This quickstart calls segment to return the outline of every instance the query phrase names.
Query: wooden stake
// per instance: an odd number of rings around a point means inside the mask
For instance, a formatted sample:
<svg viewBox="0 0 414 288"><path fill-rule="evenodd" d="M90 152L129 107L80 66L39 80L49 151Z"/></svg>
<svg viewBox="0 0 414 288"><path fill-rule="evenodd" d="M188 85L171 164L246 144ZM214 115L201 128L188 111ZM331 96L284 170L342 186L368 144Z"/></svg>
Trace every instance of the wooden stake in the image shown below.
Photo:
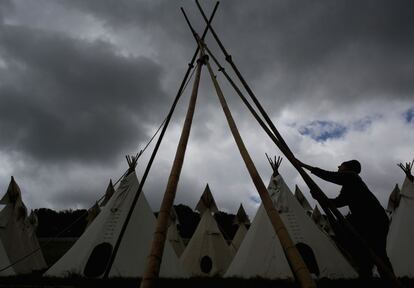
<svg viewBox="0 0 414 288"><path fill-rule="evenodd" d="M152 244L146 267L141 284L140 288L149 288L154 287L155 281L158 277L166 238L171 210L174 201L180 175L183 164L186 149L191 129L192 121L195 109L202 65L203 65L199 59L196 74L193 89L184 124L177 149L175 157L166 188L158 216Z"/></svg>

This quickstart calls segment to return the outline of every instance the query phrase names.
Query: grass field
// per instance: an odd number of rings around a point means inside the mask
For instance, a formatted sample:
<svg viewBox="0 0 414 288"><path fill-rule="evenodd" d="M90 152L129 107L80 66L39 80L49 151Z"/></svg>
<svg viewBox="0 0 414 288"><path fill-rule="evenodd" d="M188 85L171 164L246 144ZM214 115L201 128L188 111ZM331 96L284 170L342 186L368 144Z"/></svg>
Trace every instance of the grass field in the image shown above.
<svg viewBox="0 0 414 288"><path fill-rule="evenodd" d="M114 279L104 280L88 279L77 277L73 277L64 279L52 278L48 278L36 276L8 277L0 278L0 287L27 288L43 287L45 288L54 287L58 288L62 287L123 287L127 288L138 287L139 283L139 279ZM297 284L291 281L256 279L234 279L212 278L193 278L191 279L160 279L157 283L157 287L173 287L188 288L192 287L203 288L227 288L236 287L240 288L244 287L249 288L267 288L271 287L286 288L300 287ZM368 282L363 282L359 280L318 280L316 285L320 288L360 288L373 287L380 288L391 287L378 279L374 279ZM406 288L414 287L414 279L400 279Z"/></svg>

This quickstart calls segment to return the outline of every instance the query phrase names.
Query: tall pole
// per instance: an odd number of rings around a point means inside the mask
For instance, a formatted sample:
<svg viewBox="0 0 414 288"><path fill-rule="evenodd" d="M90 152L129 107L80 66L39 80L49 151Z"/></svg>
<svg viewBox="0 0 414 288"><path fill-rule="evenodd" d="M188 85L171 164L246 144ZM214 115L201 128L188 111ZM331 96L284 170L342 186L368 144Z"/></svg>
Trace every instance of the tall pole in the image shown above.
<svg viewBox="0 0 414 288"><path fill-rule="evenodd" d="M165 123L151 155L150 159L147 165L140 183L131 205L116 242L112 253L107 265L103 278L108 278L124 235L129 223L131 217L134 210L140 194L142 190L145 183L153 162L160 146L164 135L168 127L169 123L171 119L176 106L179 100L186 85L187 80L193 67L194 63L199 52L199 48L197 44L196 50L193 56L188 65L188 68L182 81L172 105L165 121ZM216 2L215 6L208 22L210 24L215 14L219 4L219 2ZM208 31L208 26L205 27L202 37L204 39Z"/></svg>
<svg viewBox="0 0 414 288"><path fill-rule="evenodd" d="M274 134L280 142L280 149L297 170L310 189L312 196L318 201L322 208L330 217L334 215L352 237L362 244L369 253L372 261L376 265L381 276L387 279L389 279L394 287L401 287L401 285L393 273L375 253L366 242L333 204L313 180L296 161L294 155L282 137L266 112L249 86L233 61L231 55L229 55L216 33L210 24L207 24L212 34L219 46L225 56L226 61L230 64L235 73L253 101ZM198 0L196 0L196 3L205 21L206 20L206 16Z"/></svg>
<svg viewBox="0 0 414 288"><path fill-rule="evenodd" d="M237 127L217 80L208 61L206 61L207 67L221 105L234 139L251 178L256 188L273 227L274 230L280 241L293 273L300 284L302 288L316 288L316 284L313 280L307 267L291 238L278 212L273 204L273 202L249 154L240 135ZM200 52L204 55L203 47L197 34L192 30L200 46Z"/></svg>
<svg viewBox="0 0 414 288"><path fill-rule="evenodd" d="M191 97L182 131L171 171L158 216L150 253L147 259L147 263L140 287L143 288L150 288L154 287L155 281L158 277L167 233L171 210L174 201L179 180L184 160L185 153L191 129L192 122L196 104L201 71L204 59L201 56L199 59Z"/></svg>

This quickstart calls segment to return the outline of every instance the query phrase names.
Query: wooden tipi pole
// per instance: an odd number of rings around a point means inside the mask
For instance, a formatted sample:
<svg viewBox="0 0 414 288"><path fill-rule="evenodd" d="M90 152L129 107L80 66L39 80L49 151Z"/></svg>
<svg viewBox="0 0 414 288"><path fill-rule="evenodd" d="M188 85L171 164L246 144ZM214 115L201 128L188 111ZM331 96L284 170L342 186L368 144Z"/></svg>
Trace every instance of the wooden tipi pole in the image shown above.
<svg viewBox="0 0 414 288"><path fill-rule="evenodd" d="M218 97L227 120L228 124L236 143L240 153L252 180L258 192L275 232L279 239L289 263L294 275L300 284L302 288L315 288L316 286L306 265L290 237L288 232L278 212L274 206L271 198L248 152L240 135L237 127L225 99L217 80L208 61L206 63ZM205 55L199 37L192 28L186 16L186 19L194 35L200 46L200 51Z"/></svg>
<svg viewBox="0 0 414 288"><path fill-rule="evenodd" d="M187 80L190 75L191 70L193 69L193 65L198 55L199 51L198 44L193 56L188 65L188 68L183 78L169 112L165 120L165 124L163 125L162 130L153 150L139 185L132 202L126 218L124 222L110 258L108 262L106 270L103 277L104 279L108 278L113 264L117 255L122 240L127 228L139 196L142 191L144 185L151 168L154 160L162 141L171 119L176 106L186 86ZM208 21L210 24L218 8L219 2L217 2ZM206 26L202 36L203 40L208 31L208 26ZM124 174L126 175L128 171Z"/></svg>
<svg viewBox="0 0 414 288"><path fill-rule="evenodd" d="M183 164L186 149L191 129L191 126L196 104L201 71L202 65L203 67L204 58L200 56L198 63L191 97L182 131L171 171L158 216L152 244L145 271L141 283L141 288L150 288L154 287L155 281L158 277L166 238L171 210L174 201L180 175Z"/></svg>
<svg viewBox="0 0 414 288"><path fill-rule="evenodd" d="M233 70L246 90L274 134L277 138L279 145L275 142L275 143L297 170L310 189L312 195L319 203L326 214L332 218L334 214L337 219L351 236L359 242L368 251L372 261L376 265L381 276L390 281L394 287L402 287L401 282L400 284L394 274L375 253L366 242L333 204L314 181L296 161L294 155L278 131L268 115L249 86L233 61L231 55L229 55L211 25L207 24L214 38L225 56L226 61L230 64ZM205 14L198 0L195 1L204 19L206 20Z"/></svg>

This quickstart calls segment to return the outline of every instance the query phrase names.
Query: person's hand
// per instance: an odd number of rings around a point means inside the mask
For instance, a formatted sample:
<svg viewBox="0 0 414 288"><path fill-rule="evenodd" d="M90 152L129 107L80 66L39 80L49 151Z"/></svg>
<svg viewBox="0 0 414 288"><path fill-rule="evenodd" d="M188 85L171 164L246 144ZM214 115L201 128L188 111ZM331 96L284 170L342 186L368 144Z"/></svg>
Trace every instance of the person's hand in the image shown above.
<svg viewBox="0 0 414 288"><path fill-rule="evenodd" d="M309 170L312 169L312 166L309 165L302 162L296 158L293 158L295 159L291 162L296 166L298 166Z"/></svg>
<svg viewBox="0 0 414 288"><path fill-rule="evenodd" d="M293 165L296 166L303 167L304 165L305 164L296 158L294 158L292 162Z"/></svg>

